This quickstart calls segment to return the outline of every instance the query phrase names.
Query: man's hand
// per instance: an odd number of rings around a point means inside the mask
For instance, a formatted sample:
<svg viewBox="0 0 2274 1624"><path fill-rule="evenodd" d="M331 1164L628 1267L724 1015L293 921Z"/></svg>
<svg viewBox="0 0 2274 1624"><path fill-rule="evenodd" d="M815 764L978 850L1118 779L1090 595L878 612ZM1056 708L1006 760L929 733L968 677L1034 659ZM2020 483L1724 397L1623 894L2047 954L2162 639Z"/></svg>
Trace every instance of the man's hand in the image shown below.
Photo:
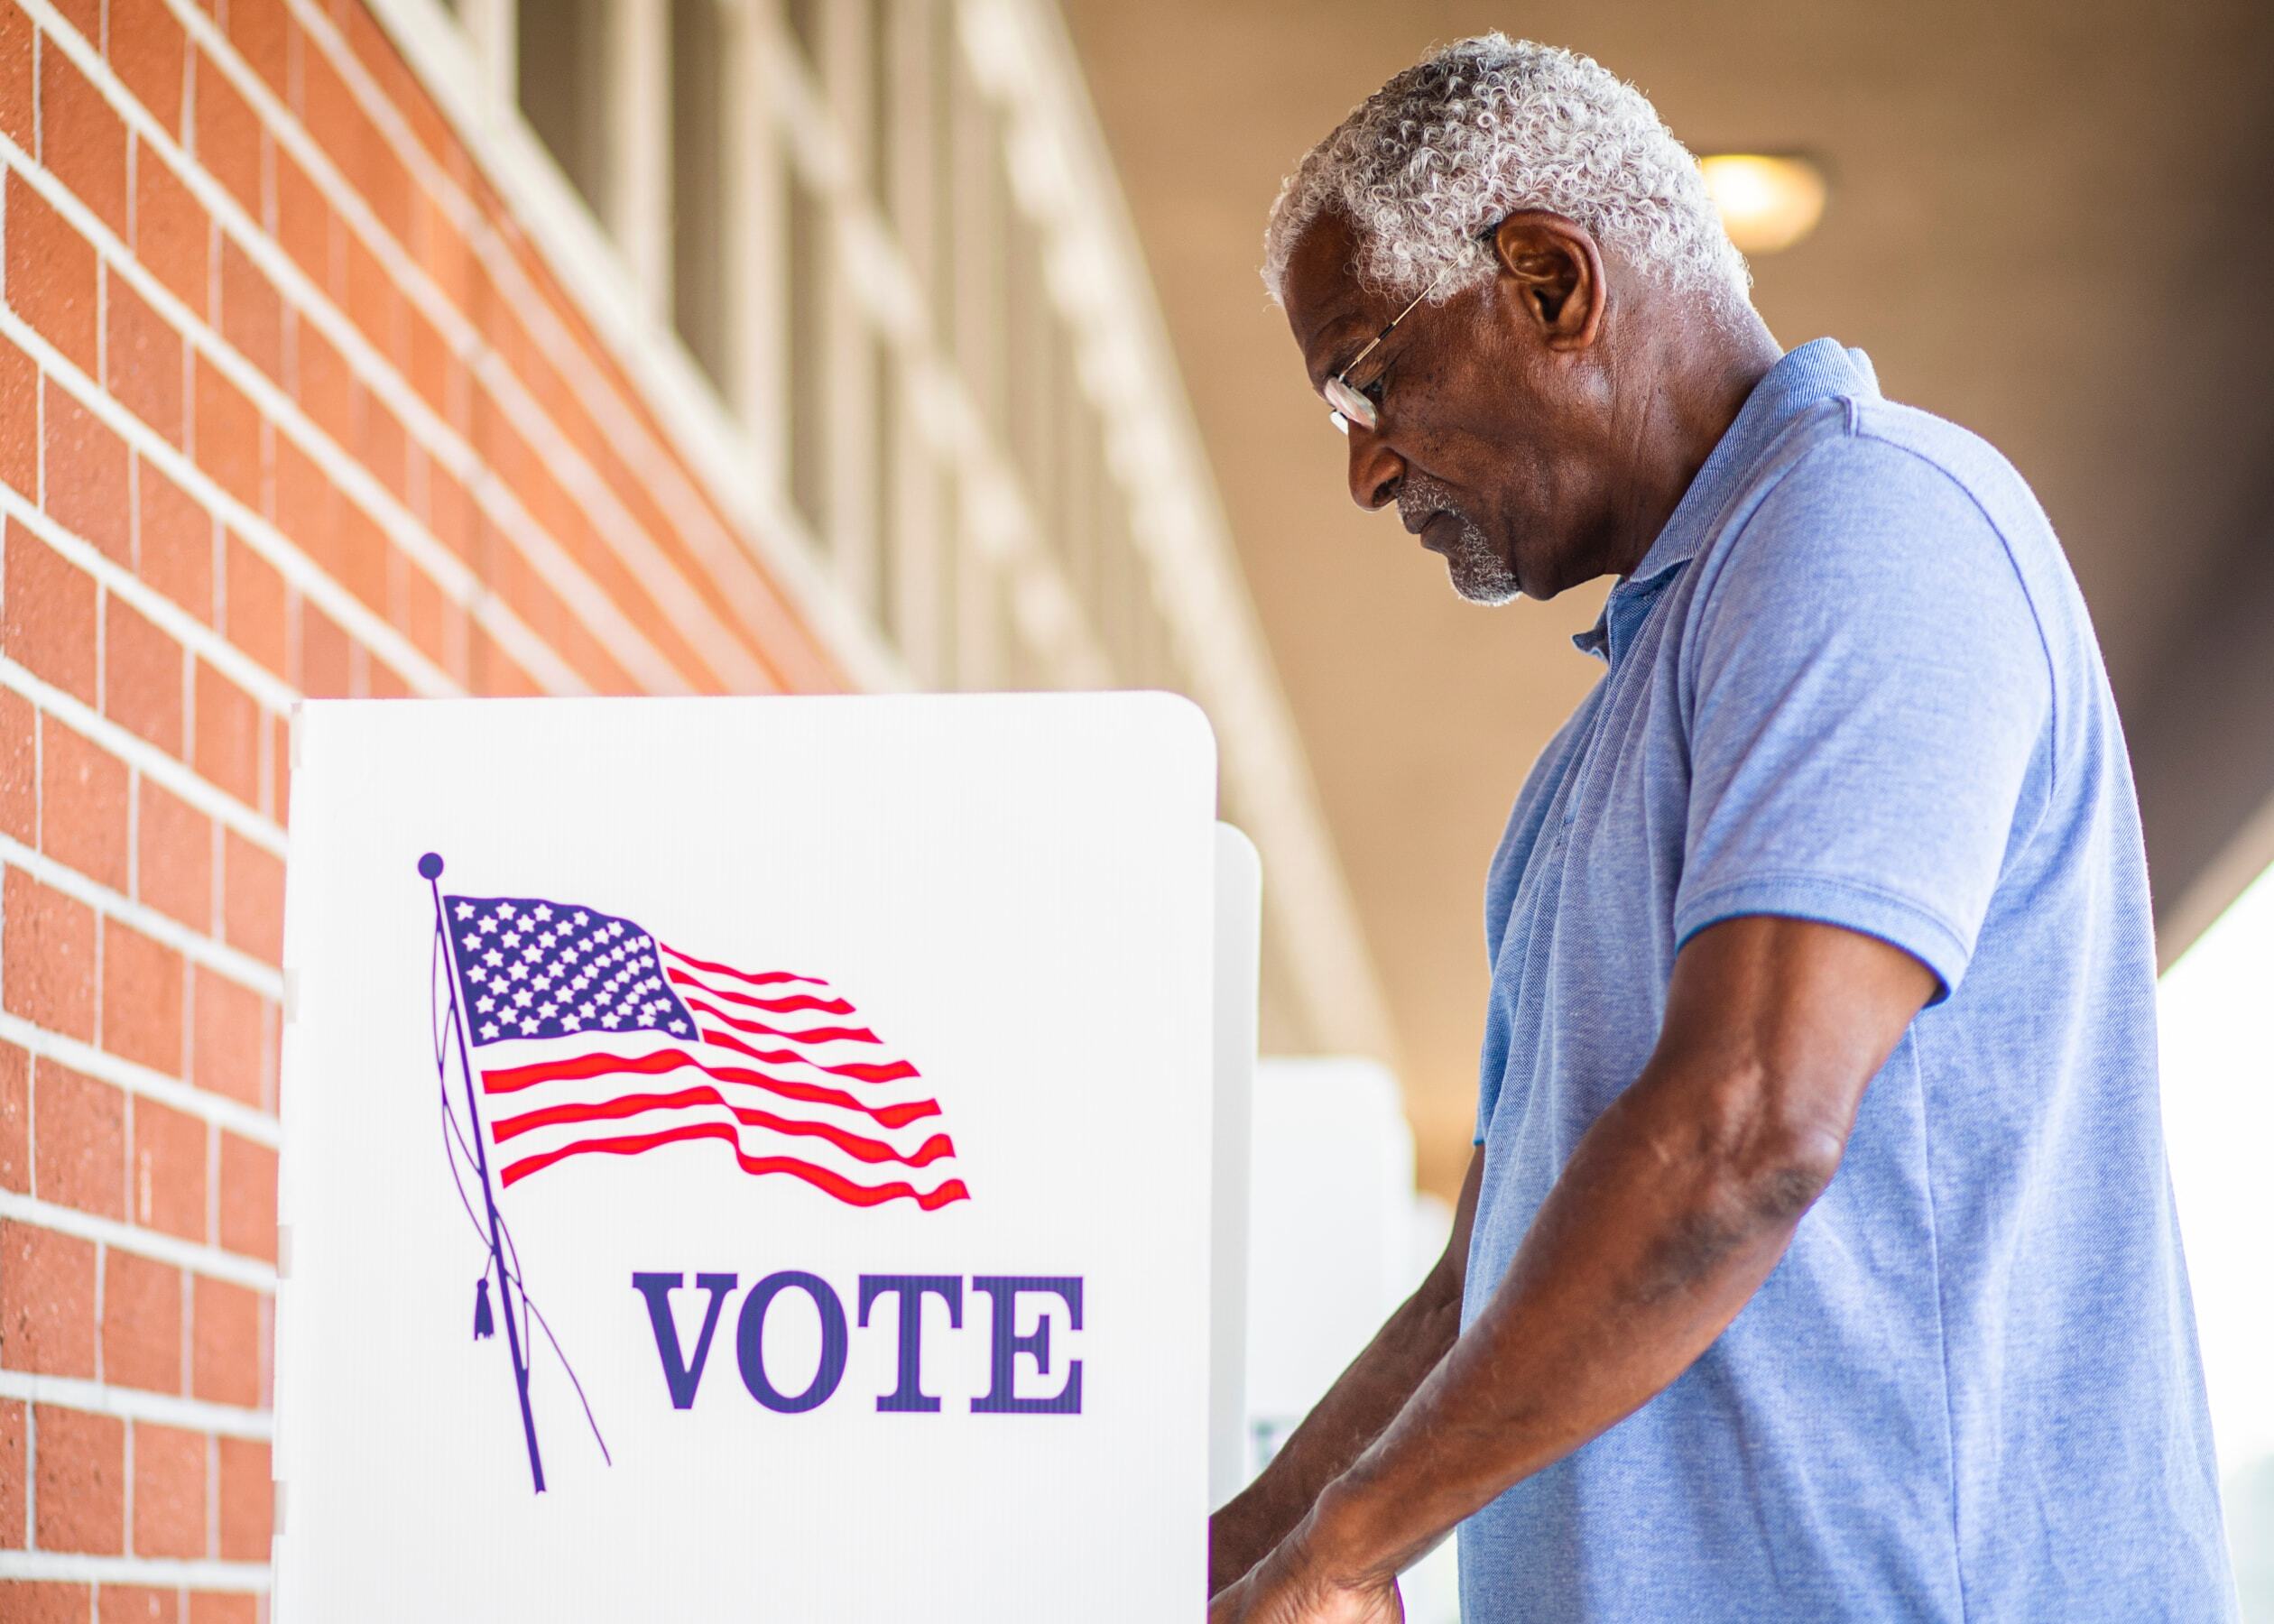
<svg viewBox="0 0 2274 1624"><path fill-rule="evenodd" d="M1309 1546L1299 1532L1275 1548L1270 1556L1239 1582L1220 1592L1211 1603L1207 1624L1403 1624L1405 1614L1394 1577L1337 1581L1308 1557Z"/></svg>

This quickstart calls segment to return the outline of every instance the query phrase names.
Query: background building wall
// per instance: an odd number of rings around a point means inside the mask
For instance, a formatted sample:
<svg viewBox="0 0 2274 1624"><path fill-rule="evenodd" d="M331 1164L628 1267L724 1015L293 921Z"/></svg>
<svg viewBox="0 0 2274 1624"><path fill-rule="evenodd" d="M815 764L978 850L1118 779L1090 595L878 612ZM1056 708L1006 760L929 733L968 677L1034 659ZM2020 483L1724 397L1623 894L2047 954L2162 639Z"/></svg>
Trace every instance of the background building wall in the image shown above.
<svg viewBox="0 0 2274 1624"><path fill-rule="evenodd" d="M749 553L365 12L233 0L220 17L151 0L0 7L0 145L5 311L0 314L0 1604L8 1619L260 1618L271 1528L269 1420L282 863L291 782L286 710L296 697L834 687L840 671Z"/></svg>

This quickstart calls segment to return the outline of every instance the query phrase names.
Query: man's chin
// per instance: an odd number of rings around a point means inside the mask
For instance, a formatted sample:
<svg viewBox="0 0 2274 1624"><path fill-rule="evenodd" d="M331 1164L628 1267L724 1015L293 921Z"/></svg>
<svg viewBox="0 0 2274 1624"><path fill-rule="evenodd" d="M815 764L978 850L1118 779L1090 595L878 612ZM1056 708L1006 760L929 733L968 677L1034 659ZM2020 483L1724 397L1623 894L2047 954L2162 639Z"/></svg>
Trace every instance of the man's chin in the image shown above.
<svg viewBox="0 0 2274 1624"><path fill-rule="evenodd" d="M1521 588L1512 570L1472 531L1445 554L1448 580L1456 594L1466 602L1484 606L1501 606L1521 595Z"/></svg>

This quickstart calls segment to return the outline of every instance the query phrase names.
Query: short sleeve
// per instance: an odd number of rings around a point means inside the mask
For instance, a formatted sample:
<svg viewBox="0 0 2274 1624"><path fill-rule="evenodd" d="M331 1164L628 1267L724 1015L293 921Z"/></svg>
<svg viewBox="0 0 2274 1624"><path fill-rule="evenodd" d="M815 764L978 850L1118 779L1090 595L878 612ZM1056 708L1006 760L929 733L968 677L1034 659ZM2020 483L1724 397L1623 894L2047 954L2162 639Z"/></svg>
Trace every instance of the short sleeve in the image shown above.
<svg viewBox="0 0 2274 1624"><path fill-rule="evenodd" d="M1713 923L1744 914L1774 914L1824 921L1887 940L1923 962L1939 979L1938 1001L1960 984L2017 827L2034 817L2048 794L2054 680L2037 617L2001 537L1957 480L1913 451L1853 434L1811 449L1705 565L1686 651L1691 779L1683 872L1674 907L1678 946Z"/></svg>

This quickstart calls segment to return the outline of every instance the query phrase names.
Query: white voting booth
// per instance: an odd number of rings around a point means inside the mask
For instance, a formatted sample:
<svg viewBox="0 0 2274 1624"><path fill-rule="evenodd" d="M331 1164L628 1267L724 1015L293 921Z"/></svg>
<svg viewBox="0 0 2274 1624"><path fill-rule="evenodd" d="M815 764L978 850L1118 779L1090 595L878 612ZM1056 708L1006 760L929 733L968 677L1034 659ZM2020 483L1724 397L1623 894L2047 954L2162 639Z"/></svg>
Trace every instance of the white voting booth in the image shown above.
<svg viewBox="0 0 2274 1624"><path fill-rule="evenodd" d="M1358 1058L1272 1058L1261 1063L1253 1085L1245 1358L1246 1476L1260 1471L1392 1312L1413 1291L1444 1248L1450 1218L1442 1203L1415 1197L1413 1140L1393 1076L1378 1063ZM1456 1624L1458 1614L1456 1560L1449 1540L1400 1580L1410 1624Z"/></svg>
<svg viewBox="0 0 2274 1624"><path fill-rule="evenodd" d="M366 1620L1160 1620L1200 1617L1210 1480L1227 1481L1240 1406L1210 1374L1239 1368L1239 1314L1210 1306L1241 1296L1237 1251L1212 1253L1211 1201L1240 1178L1216 1161L1218 1087L1243 1091L1253 1040L1255 875L1253 849L1214 826L1214 745L1197 709L1162 695L309 704L295 722L276 1393L279 1624Z"/></svg>

